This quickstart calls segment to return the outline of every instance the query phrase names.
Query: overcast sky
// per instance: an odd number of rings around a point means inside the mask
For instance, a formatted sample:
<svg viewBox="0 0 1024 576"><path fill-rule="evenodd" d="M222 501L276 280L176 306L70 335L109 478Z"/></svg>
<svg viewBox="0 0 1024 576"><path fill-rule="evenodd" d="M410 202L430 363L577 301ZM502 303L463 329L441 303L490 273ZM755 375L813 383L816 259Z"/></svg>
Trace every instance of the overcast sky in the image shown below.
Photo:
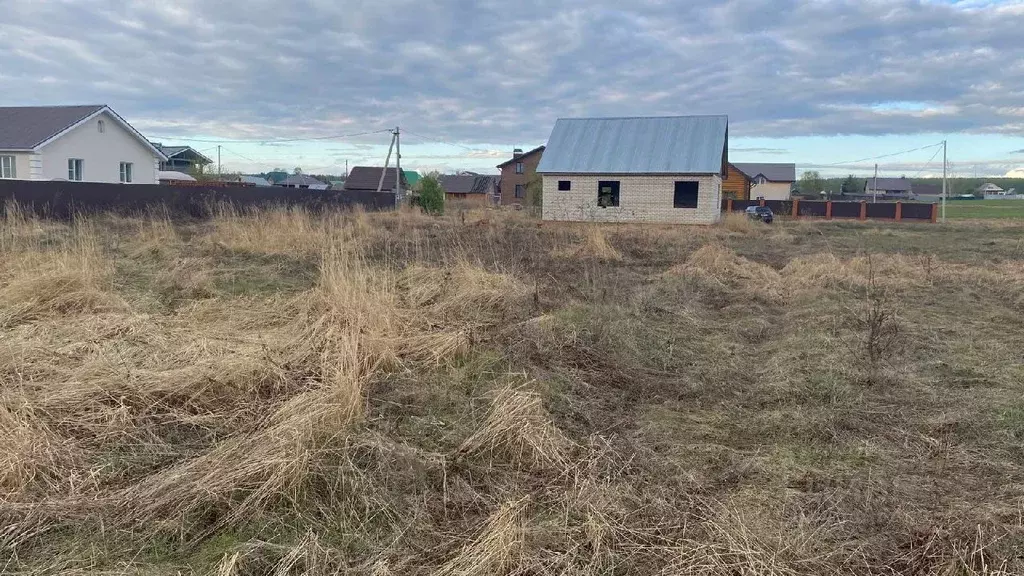
<svg viewBox="0 0 1024 576"><path fill-rule="evenodd" d="M491 170L517 146L527 148L544 143L557 117L710 114L730 115L730 155L733 160L791 162L832 173L870 169L875 160L851 161L925 146L949 138L951 159L958 174L1001 174L1024 168L1024 1L857 0L853 1L522 0L514 2L491 0L0 0L0 105L107 103L147 136L168 143L188 143L215 156L216 141L224 139L222 157L226 169L253 171L301 165L307 172L343 171L344 165L381 164L391 137L387 133L289 143L262 141L347 135L401 126L405 167ZM941 169L941 154L930 148L879 160L883 173L931 174Z"/></svg>

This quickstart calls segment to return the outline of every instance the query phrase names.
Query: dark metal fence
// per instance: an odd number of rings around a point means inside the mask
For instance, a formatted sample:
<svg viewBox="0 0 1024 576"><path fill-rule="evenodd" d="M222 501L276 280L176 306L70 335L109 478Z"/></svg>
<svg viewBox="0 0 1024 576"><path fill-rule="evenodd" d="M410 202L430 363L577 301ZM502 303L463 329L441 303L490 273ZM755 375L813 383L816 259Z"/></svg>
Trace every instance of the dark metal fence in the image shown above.
<svg viewBox="0 0 1024 576"><path fill-rule="evenodd" d="M42 216L66 219L78 213L109 212L124 213L144 212L157 209L165 211L172 216L204 217L209 215L212 207L220 203L228 203L241 208L266 207L300 207L316 212L332 208L361 206L368 210L392 209L395 204L394 193L360 192L347 192L343 190L317 190L276 187L220 187L151 185L135 184L130 185L80 182L0 180L0 210L11 201Z"/></svg>
<svg viewBox="0 0 1024 576"><path fill-rule="evenodd" d="M723 199L722 204L722 211L743 212L750 206L763 205L770 208L777 216L804 217L812 217L830 219L884 219L900 221L906 220L919 221L936 221L936 208L934 204L914 202L881 202L877 203L860 201L821 201L797 199L787 200L741 200Z"/></svg>

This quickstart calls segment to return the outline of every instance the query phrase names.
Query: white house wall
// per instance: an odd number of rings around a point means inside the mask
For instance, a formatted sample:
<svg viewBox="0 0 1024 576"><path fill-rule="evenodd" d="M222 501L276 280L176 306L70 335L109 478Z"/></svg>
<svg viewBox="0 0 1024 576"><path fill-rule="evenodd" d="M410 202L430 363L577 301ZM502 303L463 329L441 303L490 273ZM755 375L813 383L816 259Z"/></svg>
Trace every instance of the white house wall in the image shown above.
<svg viewBox="0 0 1024 576"><path fill-rule="evenodd" d="M32 154L28 152L14 152L0 151L0 156L14 156L15 173L16 179L23 180L31 179L31 165L30 161Z"/></svg>
<svg viewBox="0 0 1024 576"><path fill-rule="evenodd" d="M753 185L750 192L750 198L754 200L761 198L768 200L789 200L791 197L791 183L766 182L762 184Z"/></svg>
<svg viewBox="0 0 1024 576"><path fill-rule="evenodd" d="M157 184L157 158L152 150L105 112L58 138L41 149L42 165L42 178L46 180L68 179L68 158L79 158L84 160L83 181L115 183L120 182L120 162L129 162L133 163L133 184ZM99 120L104 120L104 133L99 132L98 125Z"/></svg>
<svg viewBox="0 0 1024 576"><path fill-rule="evenodd" d="M717 175L651 175L543 174L542 216L544 220L565 221L638 222L692 224L711 224L721 219L721 178ZM673 206L676 181L695 181L699 183L697 208L677 208ZM603 208L598 206L598 181L614 180L620 182L620 201L618 207ZM569 180L571 189L567 191L558 191L558 183L562 180Z"/></svg>

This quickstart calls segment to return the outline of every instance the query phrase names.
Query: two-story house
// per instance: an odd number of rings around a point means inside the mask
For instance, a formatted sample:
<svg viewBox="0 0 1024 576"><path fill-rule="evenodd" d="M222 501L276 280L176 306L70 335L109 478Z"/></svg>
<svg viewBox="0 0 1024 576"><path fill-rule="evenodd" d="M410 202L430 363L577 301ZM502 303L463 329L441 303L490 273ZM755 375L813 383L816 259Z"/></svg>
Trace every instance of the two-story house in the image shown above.
<svg viewBox="0 0 1024 576"><path fill-rule="evenodd" d="M521 149L514 149L512 158L496 167L501 171L500 184L500 205L528 205L532 202L528 197L528 187L531 182L536 180L539 185L536 169L541 159L546 146L540 146L524 153Z"/></svg>

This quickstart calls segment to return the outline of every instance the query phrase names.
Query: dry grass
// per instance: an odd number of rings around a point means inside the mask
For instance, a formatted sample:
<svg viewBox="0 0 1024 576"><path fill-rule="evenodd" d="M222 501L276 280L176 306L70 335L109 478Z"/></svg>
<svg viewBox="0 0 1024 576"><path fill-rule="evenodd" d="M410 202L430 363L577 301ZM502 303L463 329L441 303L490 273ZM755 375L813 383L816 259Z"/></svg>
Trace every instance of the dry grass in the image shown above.
<svg viewBox="0 0 1024 576"><path fill-rule="evenodd" d="M466 211L436 219L408 209L386 214L357 211L318 216L284 209L240 213L223 206L210 222L173 222L164 213L129 219L101 216L62 225L9 210L0 228L0 572L14 574L340 574L478 576L489 574L594 575L604 574L993 576L1024 573L1023 369L1024 279L1019 226L951 227L737 222L711 228L542 226L520 213Z"/></svg>

